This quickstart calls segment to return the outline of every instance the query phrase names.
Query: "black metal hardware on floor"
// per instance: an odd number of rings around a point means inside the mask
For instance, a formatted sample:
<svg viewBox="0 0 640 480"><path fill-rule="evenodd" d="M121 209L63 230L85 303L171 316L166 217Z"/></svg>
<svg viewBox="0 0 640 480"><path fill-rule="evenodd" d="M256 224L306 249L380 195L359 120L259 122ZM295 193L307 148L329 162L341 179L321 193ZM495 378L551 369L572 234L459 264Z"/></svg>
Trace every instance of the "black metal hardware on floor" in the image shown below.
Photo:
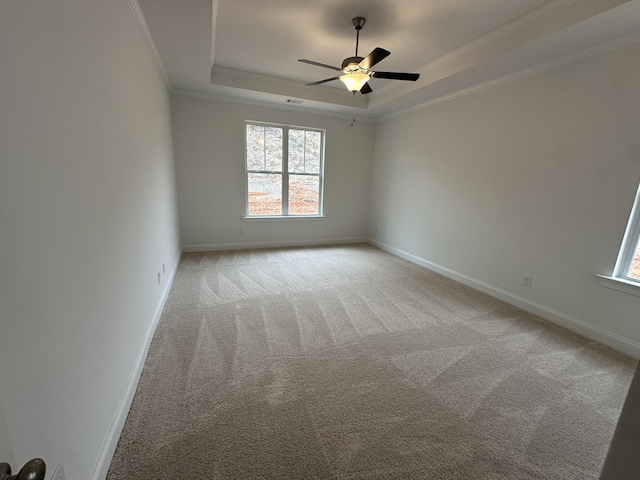
<svg viewBox="0 0 640 480"><path fill-rule="evenodd" d="M45 476L46 470L45 462L41 459L35 458L25 464L16 475L11 475L11 468L9 464L4 462L0 463L0 480L43 480Z"/></svg>

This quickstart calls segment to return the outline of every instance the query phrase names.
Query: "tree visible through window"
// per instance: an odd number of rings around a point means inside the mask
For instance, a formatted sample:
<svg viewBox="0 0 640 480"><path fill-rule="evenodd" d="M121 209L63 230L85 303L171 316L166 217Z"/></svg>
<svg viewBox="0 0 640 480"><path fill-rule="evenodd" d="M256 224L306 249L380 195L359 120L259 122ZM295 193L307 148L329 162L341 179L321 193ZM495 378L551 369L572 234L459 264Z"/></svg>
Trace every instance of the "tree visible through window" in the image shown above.
<svg viewBox="0 0 640 480"><path fill-rule="evenodd" d="M297 127L254 123L246 123L247 216L277 216L322 215L322 206L324 131Z"/></svg>
<svg viewBox="0 0 640 480"><path fill-rule="evenodd" d="M635 279L640 280L640 242L637 238L637 246L628 272L628 276Z"/></svg>
<svg viewBox="0 0 640 480"><path fill-rule="evenodd" d="M634 205L622 245L614 271L613 276L640 283L640 187L639 187Z"/></svg>

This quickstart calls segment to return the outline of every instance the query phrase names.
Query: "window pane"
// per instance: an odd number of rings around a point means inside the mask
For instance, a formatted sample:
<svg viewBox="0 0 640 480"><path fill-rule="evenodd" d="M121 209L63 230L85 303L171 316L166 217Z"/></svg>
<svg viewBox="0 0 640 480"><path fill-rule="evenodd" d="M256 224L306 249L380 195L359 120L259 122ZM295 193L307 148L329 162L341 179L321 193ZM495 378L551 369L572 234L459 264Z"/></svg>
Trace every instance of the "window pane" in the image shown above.
<svg viewBox="0 0 640 480"><path fill-rule="evenodd" d="M320 164L321 138L320 132L306 131L305 152L305 173L319 173Z"/></svg>
<svg viewBox="0 0 640 480"><path fill-rule="evenodd" d="M264 126L254 125L246 125L247 167L248 170L265 170L265 149Z"/></svg>
<svg viewBox="0 0 640 480"><path fill-rule="evenodd" d="M266 168L264 169L267 171L282 171L282 140L283 132L282 128L274 127L265 127Z"/></svg>
<svg viewBox="0 0 640 480"><path fill-rule="evenodd" d="M322 209L320 202L322 196L320 192L324 136L322 132L297 127L247 123L246 127L247 201L247 216L271 215L276 216L283 215L284 210L293 215L312 215L321 213ZM287 197L288 205L283 204L283 197ZM289 192L284 192L283 188L288 188ZM286 148L287 157L283 156ZM286 130L287 138L283 138Z"/></svg>
<svg viewBox="0 0 640 480"><path fill-rule="evenodd" d="M282 174L266 174L248 173L248 215L282 215Z"/></svg>
<svg viewBox="0 0 640 480"><path fill-rule="evenodd" d="M640 240L636 246L636 250L633 258L631 262L630 268L628 274L629 277L635 278L640 280Z"/></svg>
<svg viewBox="0 0 640 480"><path fill-rule="evenodd" d="M305 131L301 130L289 129L288 160L288 171L291 172L304 173L305 141Z"/></svg>
<svg viewBox="0 0 640 480"><path fill-rule="evenodd" d="M319 177L310 175L291 175L289 178L289 214L295 215L306 214L318 214L319 192Z"/></svg>

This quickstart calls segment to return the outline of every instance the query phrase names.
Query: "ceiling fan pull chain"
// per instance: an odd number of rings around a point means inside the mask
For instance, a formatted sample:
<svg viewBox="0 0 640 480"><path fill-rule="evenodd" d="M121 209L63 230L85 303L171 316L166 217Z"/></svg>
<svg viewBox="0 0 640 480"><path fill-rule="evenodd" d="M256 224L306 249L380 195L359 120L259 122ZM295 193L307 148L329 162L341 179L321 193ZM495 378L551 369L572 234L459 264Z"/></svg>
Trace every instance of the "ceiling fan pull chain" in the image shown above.
<svg viewBox="0 0 640 480"><path fill-rule="evenodd" d="M354 91L352 92L353 96L353 105L355 109L356 103L356 91ZM355 114L354 116L351 123L351 127L353 127L356 121L356 119Z"/></svg>

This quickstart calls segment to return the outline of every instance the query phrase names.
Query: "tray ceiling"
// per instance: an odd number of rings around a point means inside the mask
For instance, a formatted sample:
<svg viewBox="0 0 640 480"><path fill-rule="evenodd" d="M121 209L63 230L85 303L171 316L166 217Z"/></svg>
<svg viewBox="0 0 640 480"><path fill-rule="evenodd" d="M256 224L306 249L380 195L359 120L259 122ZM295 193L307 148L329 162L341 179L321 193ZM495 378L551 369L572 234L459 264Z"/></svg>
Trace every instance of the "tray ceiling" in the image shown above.
<svg viewBox="0 0 640 480"><path fill-rule="evenodd" d="M242 99L283 105L290 98L301 102L296 107L373 117L378 117L419 104L436 101L512 76L531 72L622 44L640 40L640 0L393 0L328 0L324 2L297 0L138 0L174 91ZM303 84L332 76L337 72L297 62L300 57L338 66L344 58L355 54L355 32L350 20L357 15L368 20L360 35L359 55L364 56L376 47L383 47L392 53L378 65L379 70L416 72L422 75L416 83L371 79L372 93L353 97L339 80L311 88Z"/></svg>

